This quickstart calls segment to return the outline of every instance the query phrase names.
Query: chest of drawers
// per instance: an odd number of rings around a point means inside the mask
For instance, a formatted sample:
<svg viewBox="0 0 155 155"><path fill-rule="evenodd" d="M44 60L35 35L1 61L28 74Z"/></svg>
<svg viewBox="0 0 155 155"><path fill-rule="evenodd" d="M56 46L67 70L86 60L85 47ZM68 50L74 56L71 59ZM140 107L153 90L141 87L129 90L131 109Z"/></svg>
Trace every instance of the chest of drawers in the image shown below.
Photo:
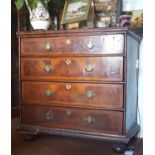
<svg viewBox="0 0 155 155"><path fill-rule="evenodd" d="M17 34L19 38L19 47L20 81L21 117L20 129L29 132L40 133L38 132L65 135L83 137L98 139L118 141L124 143L128 143L130 139L138 133L139 129L137 122L137 70L136 65L138 57L138 39L126 28L110 28L106 29L90 29L78 30L56 31L46 31L20 32Z"/></svg>

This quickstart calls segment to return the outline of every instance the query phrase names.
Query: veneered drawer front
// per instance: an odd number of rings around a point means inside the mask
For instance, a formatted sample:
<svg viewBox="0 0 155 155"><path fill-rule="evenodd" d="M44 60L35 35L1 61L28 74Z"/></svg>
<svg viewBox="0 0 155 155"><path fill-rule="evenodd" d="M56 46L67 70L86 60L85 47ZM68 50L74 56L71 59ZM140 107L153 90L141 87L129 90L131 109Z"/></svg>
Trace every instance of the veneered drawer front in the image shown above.
<svg viewBox="0 0 155 155"><path fill-rule="evenodd" d="M100 133L121 134L122 134L123 113L121 112L113 111L95 110L89 109L85 109L66 107L60 107L44 106L26 105L22 105L22 123L24 124L40 126L45 127L66 129L83 131Z"/></svg>
<svg viewBox="0 0 155 155"><path fill-rule="evenodd" d="M101 84L81 83L68 83L48 82L29 82L23 81L22 84L22 99L23 103L32 104L46 104L65 105L78 106L93 107L111 109L119 109L123 108L123 85L119 84Z"/></svg>
<svg viewBox="0 0 155 155"><path fill-rule="evenodd" d="M109 35L89 36L64 36L44 38L27 38L21 39L21 54L24 55L44 55L65 54L74 54L72 55L79 54L116 54L123 53L124 51L124 35L122 34L115 34L113 35Z"/></svg>
<svg viewBox="0 0 155 155"><path fill-rule="evenodd" d="M98 80L111 81L122 81L123 79L123 57L62 57L58 58L23 58L21 62L21 78L24 79L38 79L61 80L89 80L94 81Z"/></svg>

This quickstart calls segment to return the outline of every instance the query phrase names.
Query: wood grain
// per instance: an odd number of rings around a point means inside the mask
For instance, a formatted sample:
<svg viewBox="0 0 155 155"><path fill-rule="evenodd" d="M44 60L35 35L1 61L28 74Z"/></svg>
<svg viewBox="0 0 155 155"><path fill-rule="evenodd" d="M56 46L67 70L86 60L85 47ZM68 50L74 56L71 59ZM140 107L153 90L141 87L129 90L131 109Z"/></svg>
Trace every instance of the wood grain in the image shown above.
<svg viewBox="0 0 155 155"><path fill-rule="evenodd" d="M96 80L105 81L123 81L123 57L60 57L56 58L22 58L21 65L21 78L25 80L26 79L37 79L39 80L46 79L55 80L53 79L62 80L82 80L98 81ZM46 67L50 67L50 71L49 72L45 71Z"/></svg>
<svg viewBox="0 0 155 155"><path fill-rule="evenodd" d="M123 53L124 51L124 35L122 34L117 34L113 35L106 35L90 36L84 35L86 36L69 36L55 37L51 37L31 38L26 38L22 39L21 46L21 54L24 55L53 55L57 54L62 55L73 54L71 55L82 54L92 54L90 55L99 54L116 54ZM47 43L50 43L51 47L50 51L45 49ZM88 48L88 44L90 43L93 47L92 48ZM70 44L67 44L68 39L70 42Z"/></svg>
<svg viewBox="0 0 155 155"><path fill-rule="evenodd" d="M42 106L26 105L22 105L22 123L26 124L35 125L52 128L62 128L75 130L84 131L101 132L105 133L122 134L122 123L123 113L121 112L106 111L102 110L97 110L81 109L68 107L64 108L48 106ZM84 120L89 117L90 117L94 119L90 124L86 121ZM69 116L67 113L68 109L69 111L70 109L71 113Z"/></svg>
<svg viewBox="0 0 155 155"><path fill-rule="evenodd" d="M101 84L81 83L75 83L45 82L29 82L23 81L22 84L22 100L24 103L33 104L60 104L74 106L94 107L110 109L123 109L123 85L113 84ZM68 83L70 85L70 89L69 90L66 88ZM51 92L51 94L49 95L45 93Z"/></svg>

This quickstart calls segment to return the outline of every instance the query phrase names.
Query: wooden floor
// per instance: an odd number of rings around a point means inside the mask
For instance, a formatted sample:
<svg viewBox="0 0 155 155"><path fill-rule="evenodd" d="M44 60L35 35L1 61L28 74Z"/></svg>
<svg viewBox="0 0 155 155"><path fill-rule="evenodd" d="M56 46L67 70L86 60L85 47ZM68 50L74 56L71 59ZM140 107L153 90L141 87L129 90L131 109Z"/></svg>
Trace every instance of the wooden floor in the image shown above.
<svg viewBox="0 0 155 155"><path fill-rule="evenodd" d="M113 152L111 148L113 143L93 140L84 139L58 136L40 135L38 138L31 142L26 142L23 140L23 136L17 132L16 131L16 126L18 123L18 119L12 119L12 137L11 141L12 145L12 155L115 155L117 154ZM135 150L134 155L143 155L143 145L141 140L137 145L136 149ZM123 154L118 154L121 155Z"/></svg>

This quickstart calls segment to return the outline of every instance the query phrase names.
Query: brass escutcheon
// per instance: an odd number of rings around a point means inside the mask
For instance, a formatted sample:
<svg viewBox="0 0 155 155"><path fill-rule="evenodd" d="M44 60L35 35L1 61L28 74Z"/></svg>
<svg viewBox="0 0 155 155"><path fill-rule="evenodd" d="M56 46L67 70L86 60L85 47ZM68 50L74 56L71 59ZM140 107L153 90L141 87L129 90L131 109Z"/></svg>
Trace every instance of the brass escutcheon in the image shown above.
<svg viewBox="0 0 155 155"><path fill-rule="evenodd" d="M50 42L46 42L44 48L45 46L45 50L49 51L52 50L52 44Z"/></svg>
<svg viewBox="0 0 155 155"><path fill-rule="evenodd" d="M86 94L87 98L89 99L93 99L95 97L95 93L91 91L87 91Z"/></svg>
<svg viewBox="0 0 155 155"><path fill-rule="evenodd" d="M93 49L94 45L90 40L86 45L88 49Z"/></svg>
<svg viewBox="0 0 155 155"><path fill-rule="evenodd" d="M49 97L54 93L49 89L47 89L45 92L45 96Z"/></svg>
<svg viewBox="0 0 155 155"><path fill-rule="evenodd" d="M70 84L66 84L66 89L69 90L71 89L71 85Z"/></svg>
<svg viewBox="0 0 155 155"><path fill-rule="evenodd" d="M88 116L83 119L83 120L86 125L93 125L91 124L95 123L95 118L92 117L92 116Z"/></svg>
<svg viewBox="0 0 155 155"><path fill-rule="evenodd" d="M73 62L69 59L67 59L66 62L67 65L69 65Z"/></svg>
<svg viewBox="0 0 155 155"><path fill-rule="evenodd" d="M48 112L44 114L45 119L49 121L52 120L53 120L54 116L53 111L51 110L49 111Z"/></svg>
<svg viewBox="0 0 155 155"><path fill-rule="evenodd" d="M47 65L44 67L44 71L48 73L51 72L52 69L50 65Z"/></svg>
<svg viewBox="0 0 155 155"><path fill-rule="evenodd" d="M71 109L67 109L66 111L66 115L69 116L72 114L72 110Z"/></svg>
<svg viewBox="0 0 155 155"><path fill-rule="evenodd" d="M86 65L85 70L85 71L89 72L93 72L95 69L92 65L88 64L90 65Z"/></svg>

